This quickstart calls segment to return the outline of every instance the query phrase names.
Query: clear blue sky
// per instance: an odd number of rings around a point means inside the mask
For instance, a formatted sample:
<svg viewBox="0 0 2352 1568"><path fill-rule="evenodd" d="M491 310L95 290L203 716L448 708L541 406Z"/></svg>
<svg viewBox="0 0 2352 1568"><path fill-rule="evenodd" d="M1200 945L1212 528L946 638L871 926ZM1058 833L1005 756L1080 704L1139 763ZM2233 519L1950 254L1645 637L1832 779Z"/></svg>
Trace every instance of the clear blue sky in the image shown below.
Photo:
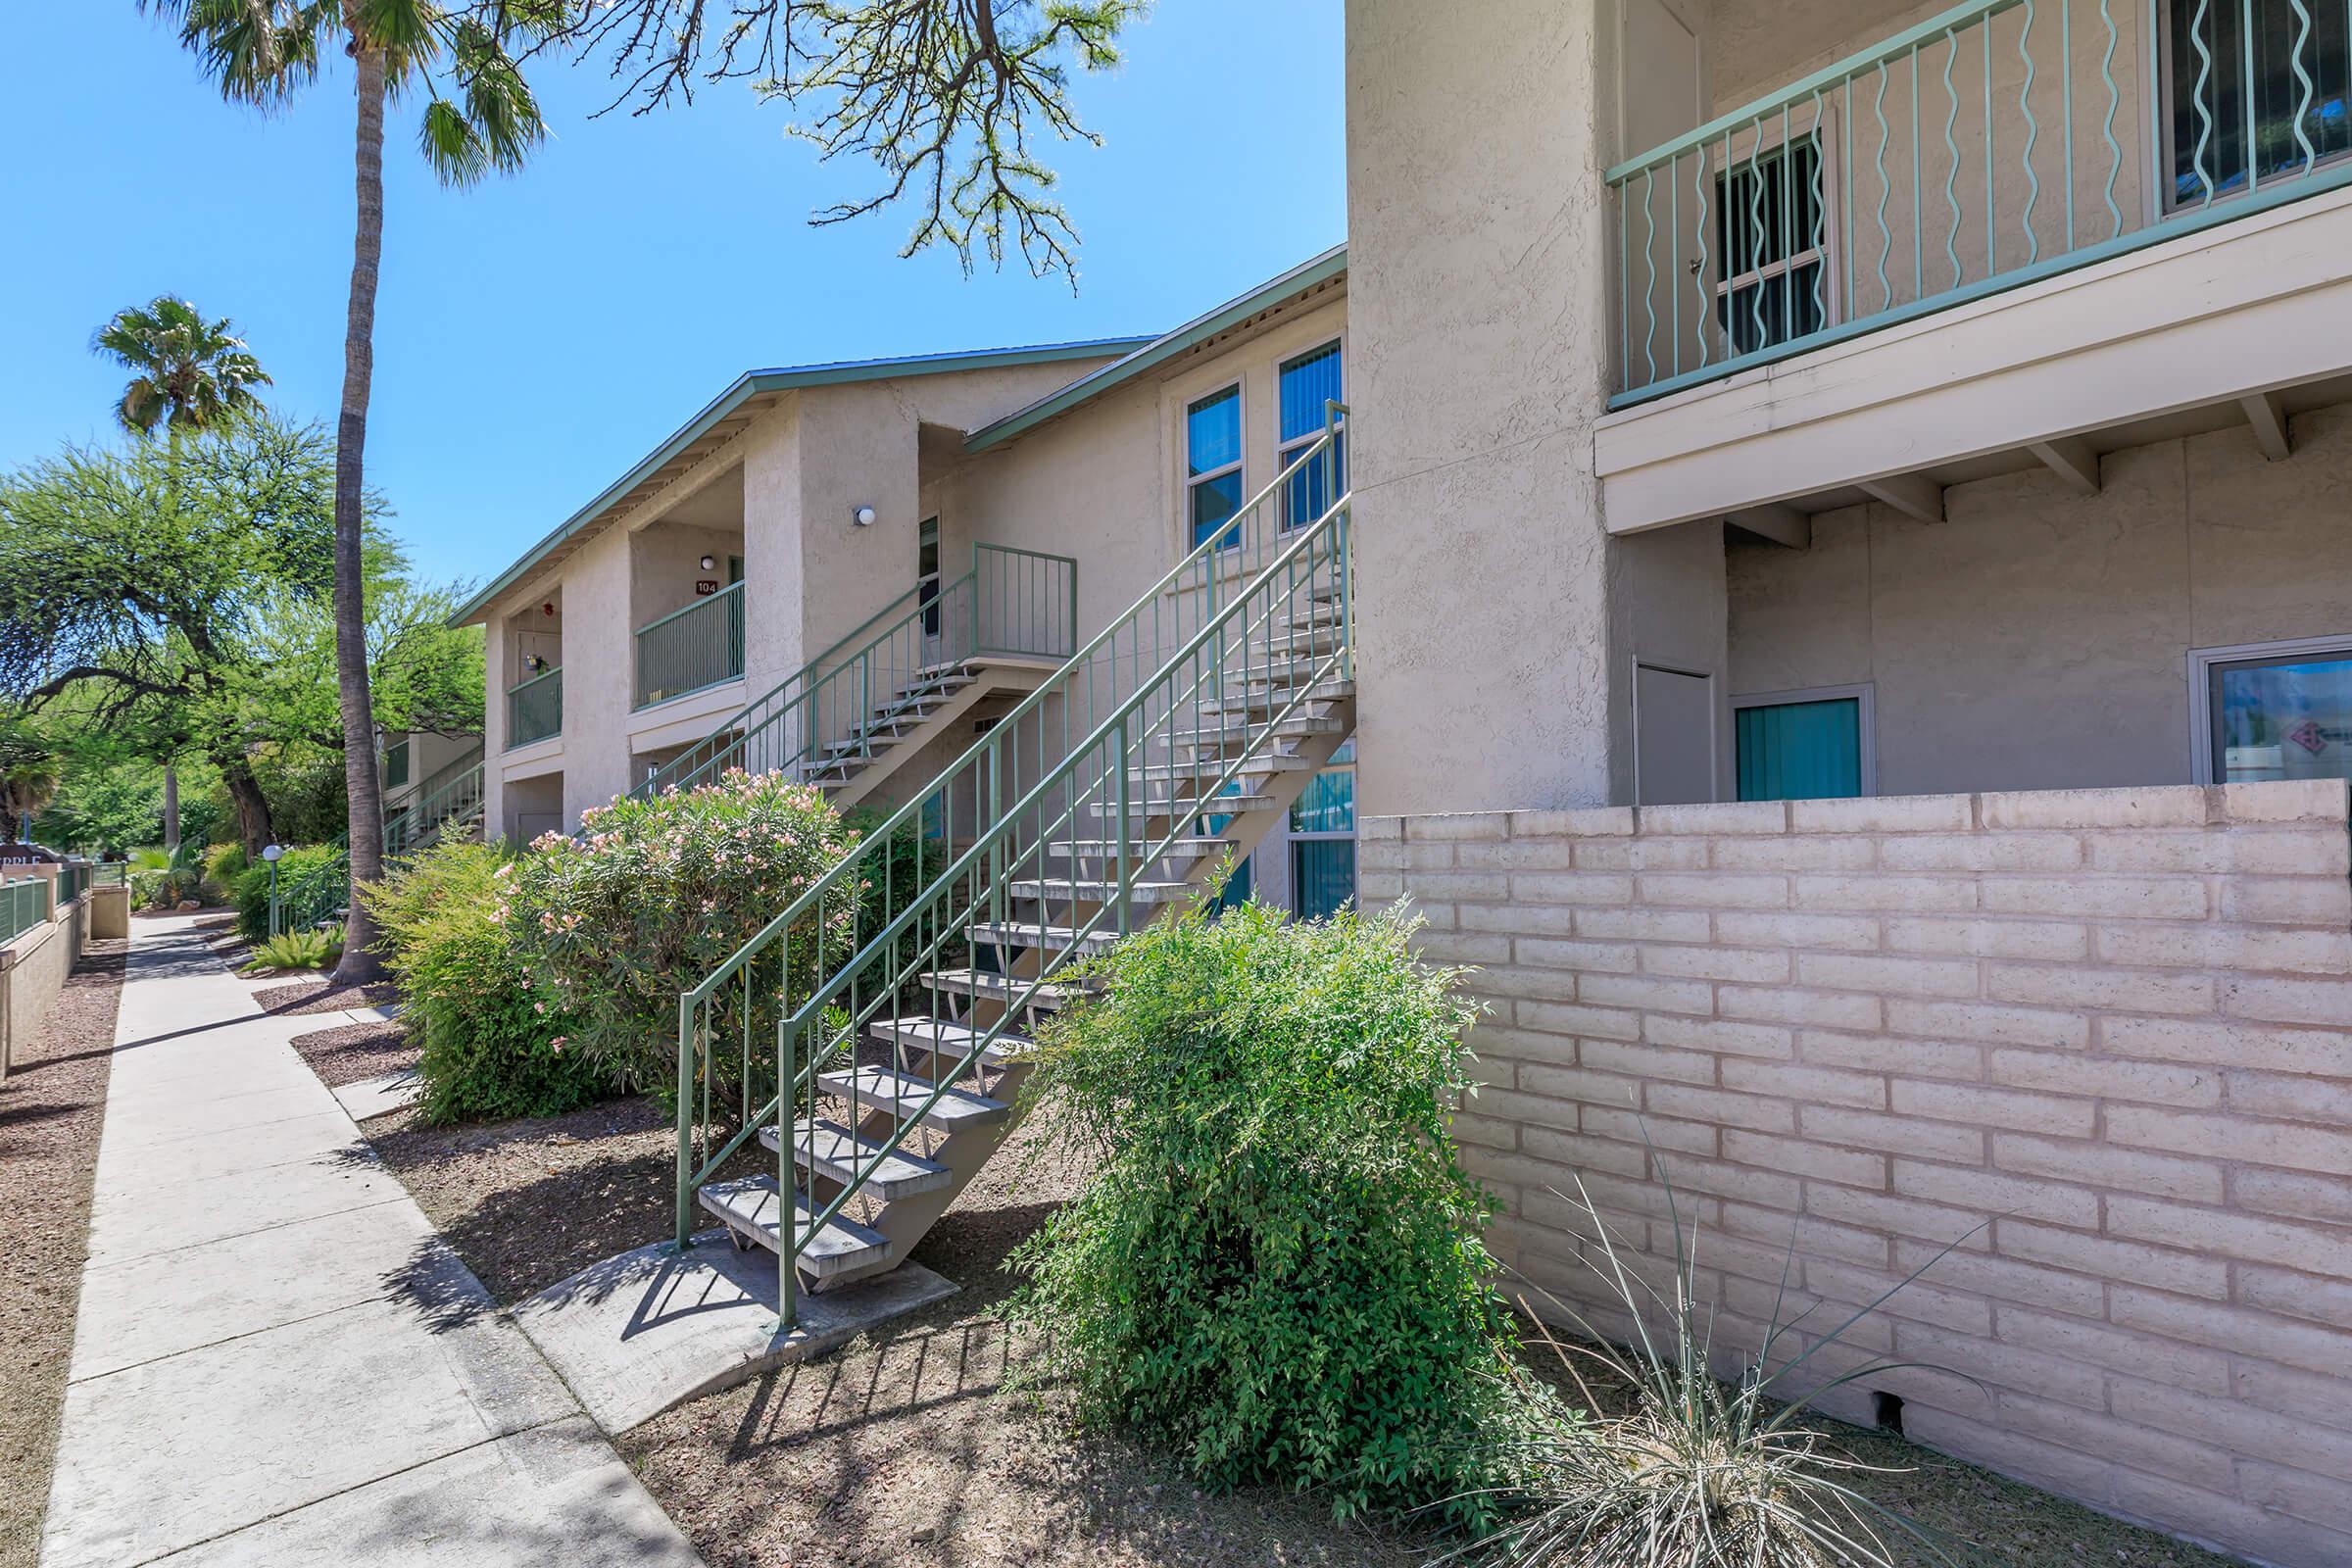
<svg viewBox="0 0 2352 1568"><path fill-rule="evenodd" d="M807 214L870 186L868 166L822 167L741 83L705 88L690 108L590 121L611 90L596 68L543 67L538 82L555 133L525 172L460 193L438 189L413 152L414 111L393 122L368 467L421 566L433 576L486 578L607 484L741 371L756 367L1161 331L1345 238L1340 0L1164 0L1128 38L1122 72L1078 79L1075 102L1104 146L1055 148L1063 198L1083 235L1079 292L1017 266L965 279L949 254L897 260L910 218L898 214L813 230ZM338 396L352 220L349 75L329 74L292 111L269 118L222 102L169 34L127 0L18 7L0 99L0 144L13 148L0 178L0 467L12 467L71 441L109 440L122 374L87 352L91 331L116 309L172 291L235 321L276 381L270 400L283 413L330 420Z"/></svg>

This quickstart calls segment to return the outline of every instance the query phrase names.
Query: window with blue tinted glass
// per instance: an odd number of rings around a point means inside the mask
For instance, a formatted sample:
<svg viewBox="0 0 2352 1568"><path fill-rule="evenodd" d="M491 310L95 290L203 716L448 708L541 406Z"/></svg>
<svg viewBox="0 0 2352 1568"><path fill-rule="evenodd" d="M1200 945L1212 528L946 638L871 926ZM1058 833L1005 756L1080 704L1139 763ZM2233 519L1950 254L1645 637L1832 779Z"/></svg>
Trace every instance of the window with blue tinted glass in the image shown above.
<svg viewBox="0 0 2352 1568"><path fill-rule="evenodd" d="M2352 777L2352 649L2338 652L2215 664L2210 670L2214 779L2228 783Z"/></svg>
<svg viewBox="0 0 2352 1568"><path fill-rule="evenodd" d="M1316 774L1291 808L1289 820L1294 909L1302 918L1324 918L1356 895L1354 740L1350 738L1334 755L1331 765Z"/></svg>
<svg viewBox="0 0 2352 1568"><path fill-rule="evenodd" d="M1278 469L1286 469L1325 432L1328 419L1328 404L1343 400L1343 361L1341 344L1333 342L1284 363L1279 369L1279 423ZM1345 483L1344 442L1335 441L1330 461L1319 458L1293 474L1283 485L1283 527L1294 527L1316 520L1328 511Z"/></svg>
<svg viewBox="0 0 2352 1568"><path fill-rule="evenodd" d="M1198 548L1238 513L1243 502L1243 448L1241 389L1237 384L1189 404L1186 416L1187 468L1187 501L1193 548ZM1219 548L1238 544L1238 529Z"/></svg>
<svg viewBox="0 0 2352 1568"><path fill-rule="evenodd" d="M1211 906L1212 911L1233 907L1249 902L1253 892L1252 861L1243 857L1233 867L1218 897ZM1214 837L1224 832L1233 817L1212 815L1201 818L1198 831L1202 837ZM1242 793L1244 786L1238 780L1230 781L1218 791L1219 795L1236 795Z"/></svg>
<svg viewBox="0 0 2352 1568"><path fill-rule="evenodd" d="M1740 801L1858 797L1863 791L1861 703L1854 697L1740 707L1735 710L1738 796Z"/></svg>

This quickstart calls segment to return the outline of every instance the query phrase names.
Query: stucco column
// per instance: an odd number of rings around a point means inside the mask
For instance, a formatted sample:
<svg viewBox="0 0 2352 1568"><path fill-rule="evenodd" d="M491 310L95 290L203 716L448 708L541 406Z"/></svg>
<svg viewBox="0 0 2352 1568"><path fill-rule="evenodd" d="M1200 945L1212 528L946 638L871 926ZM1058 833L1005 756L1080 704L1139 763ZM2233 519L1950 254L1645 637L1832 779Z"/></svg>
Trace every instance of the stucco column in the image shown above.
<svg viewBox="0 0 2352 1568"><path fill-rule="evenodd" d="M1349 0L1347 17L1351 444L1359 627L1360 791L1369 815L1587 805L1624 799L1630 786L1620 555L1603 531L1592 438L1610 369L1602 127L1612 122L1601 41L1615 26L1590 0Z"/></svg>

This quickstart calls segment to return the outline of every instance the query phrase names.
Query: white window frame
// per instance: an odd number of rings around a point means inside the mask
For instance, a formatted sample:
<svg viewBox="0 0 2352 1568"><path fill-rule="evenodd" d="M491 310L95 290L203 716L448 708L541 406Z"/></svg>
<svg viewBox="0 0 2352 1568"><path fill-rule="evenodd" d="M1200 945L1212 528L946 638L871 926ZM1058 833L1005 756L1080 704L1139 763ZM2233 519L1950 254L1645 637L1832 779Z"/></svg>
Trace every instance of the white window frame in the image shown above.
<svg viewBox="0 0 2352 1568"><path fill-rule="evenodd" d="M1841 321L1838 267L1838 217L1836 206L1839 170L1834 153L1838 143L1836 115L1825 107L1818 123L1791 130L1786 139L1774 135L1769 142L1760 141L1713 172L1717 202L1739 173L1775 159L1789 157L1796 146L1810 141L1817 154L1821 185L1819 245L1810 245L1782 260L1732 276L1723 272L1729 256L1714 257L1716 275L1709 304L1728 300L1736 291L1754 285L1764 285L1796 269L1818 262L1822 270L1823 320L1815 332L1826 331ZM1719 313L1710 312L1710 327L1723 337L1723 349L1730 356L1734 341ZM1765 352L1799 339L1791 336L1748 352Z"/></svg>
<svg viewBox="0 0 2352 1568"><path fill-rule="evenodd" d="M1731 774L1733 795L1736 800L1739 776L1738 736L1739 710L1854 699L1857 704L1860 792L1863 799L1880 795L1875 713L1875 683L1865 683L1805 688L1732 696L1731 700L1733 763Z"/></svg>
<svg viewBox="0 0 2352 1568"><path fill-rule="evenodd" d="M1201 545L1195 537L1195 515L1194 493L1199 487L1231 474L1243 473L1249 445L1249 407L1246 377L1239 377L1179 401L1177 412L1181 442L1180 472L1185 476L1179 524L1180 562ZM1218 398L1228 391L1234 392L1238 426L1237 459L1204 473L1193 473L1190 444L1190 421L1193 411L1200 405ZM1249 486L1245 475L1242 486L1242 506L1248 506Z"/></svg>
<svg viewBox="0 0 2352 1568"><path fill-rule="evenodd" d="M2352 632L2328 637L2280 640L2189 650L2187 662L2192 779L2196 784L2209 786L2222 782L2216 775L2214 715L2211 699L2213 670L2216 666L2252 662L2336 657L2352 659Z"/></svg>
<svg viewBox="0 0 2352 1568"><path fill-rule="evenodd" d="M1289 467L1294 455L1320 440L1326 431L1317 429L1285 441L1281 434L1282 383L1285 370L1292 364L1317 356L1327 350L1336 350L1340 358L1344 397L1347 377L1347 350L1344 333L1278 358L1274 364L1274 408L1276 444L1274 473L1277 478ZM1288 515L1289 491L1286 486L1277 504L1281 511L1280 529L1286 532L1315 519L1298 519Z"/></svg>

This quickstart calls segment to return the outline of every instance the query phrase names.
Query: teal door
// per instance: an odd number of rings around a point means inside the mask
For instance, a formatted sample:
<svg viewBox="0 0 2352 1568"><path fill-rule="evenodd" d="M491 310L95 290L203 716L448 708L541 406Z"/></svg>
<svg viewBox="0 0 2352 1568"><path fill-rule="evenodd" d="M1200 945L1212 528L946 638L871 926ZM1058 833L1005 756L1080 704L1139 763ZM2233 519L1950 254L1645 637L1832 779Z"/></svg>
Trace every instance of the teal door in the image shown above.
<svg viewBox="0 0 2352 1568"><path fill-rule="evenodd" d="M1735 710L1739 799L1744 801L1855 797L1863 794L1861 706L1859 698L1847 697L1816 701L1741 707Z"/></svg>

